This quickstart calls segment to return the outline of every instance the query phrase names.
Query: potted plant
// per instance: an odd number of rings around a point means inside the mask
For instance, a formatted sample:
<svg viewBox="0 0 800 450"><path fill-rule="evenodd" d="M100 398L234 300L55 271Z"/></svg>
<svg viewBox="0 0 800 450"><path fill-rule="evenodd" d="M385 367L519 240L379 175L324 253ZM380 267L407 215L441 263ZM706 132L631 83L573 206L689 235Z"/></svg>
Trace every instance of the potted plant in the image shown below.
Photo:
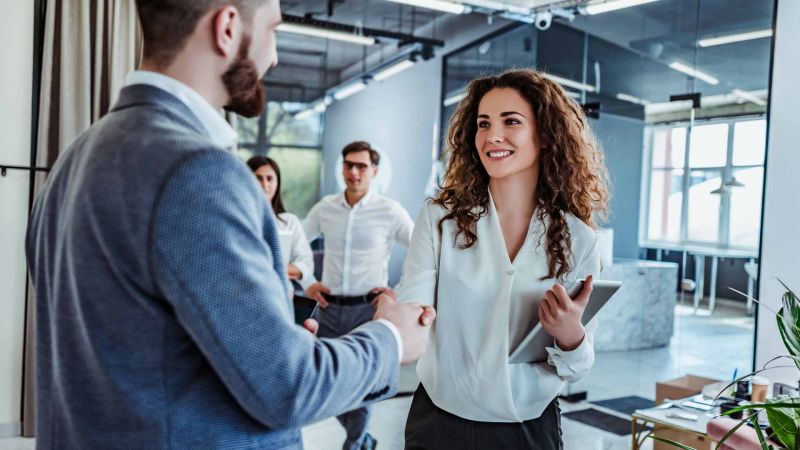
<svg viewBox="0 0 800 450"><path fill-rule="evenodd" d="M728 416L742 412L746 413L740 421L726 433L716 446L717 450L740 428L747 424L754 428L760 445L763 450L775 449L775 441L785 449L800 450L800 397L783 395L771 398L762 403L754 403L743 405L725 412L719 416ZM784 355L774 358L766 363L763 368L738 378L723 388L718 397L739 381L774 368L771 364L780 359L791 359L800 373L800 301L793 291L780 280L778 280L786 290L782 297L782 305L779 311L769 310L776 315L777 326L788 355ZM685 450L696 450L689 446L653 435L650 431L642 439L650 438ZM758 422L758 415L764 410L769 424L768 430L762 430Z"/></svg>

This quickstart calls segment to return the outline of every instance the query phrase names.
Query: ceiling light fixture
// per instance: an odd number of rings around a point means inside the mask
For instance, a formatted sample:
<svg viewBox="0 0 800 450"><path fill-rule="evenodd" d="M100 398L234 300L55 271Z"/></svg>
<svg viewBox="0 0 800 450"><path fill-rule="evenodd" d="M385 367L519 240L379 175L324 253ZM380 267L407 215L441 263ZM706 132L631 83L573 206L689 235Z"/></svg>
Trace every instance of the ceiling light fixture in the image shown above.
<svg viewBox="0 0 800 450"><path fill-rule="evenodd" d="M754 94L750 92L745 91L738 89L733 89L732 94L741 99L746 101L751 102L759 106L766 106L766 101L758 97Z"/></svg>
<svg viewBox="0 0 800 450"><path fill-rule="evenodd" d="M746 32L719 36L701 39L696 42L701 47L708 47L744 41L770 37L773 35L772 29L766 29L749 32Z"/></svg>
<svg viewBox="0 0 800 450"><path fill-rule="evenodd" d="M361 81L357 81L342 88L333 93L334 98L337 100L342 100L355 94L361 91L366 88L366 84L363 80Z"/></svg>
<svg viewBox="0 0 800 450"><path fill-rule="evenodd" d="M410 68L414 66L415 62L409 59L405 59L397 63L390 65L374 74L373 77L375 80L382 81L394 75Z"/></svg>
<svg viewBox="0 0 800 450"><path fill-rule="evenodd" d="M448 97L444 99L443 104L445 107L453 105L460 102L462 100L466 97L466 93L465 92L462 92L455 94Z"/></svg>
<svg viewBox="0 0 800 450"><path fill-rule="evenodd" d="M302 110L294 114L293 117L296 120L304 120L312 116L315 112L313 108L308 108L303 110Z"/></svg>
<svg viewBox="0 0 800 450"><path fill-rule="evenodd" d="M620 100L640 105L648 105L652 102L624 93L618 93L615 97Z"/></svg>
<svg viewBox="0 0 800 450"><path fill-rule="evenodd" d="M465 14L471 12L471 8L466 5L443 0L387 0L391 2L404 4L417 7L435 10L455 14Z"/></svg>
<svg viewBox="0 0 800 450"><path fill-rule="evenodd" d="M672 69L701 80L711 85L715 85L719 84L719 80L713 76L707 73L695 68L689 66L678 61L674 61L668 65Z"/></svg>
<svg viewBox="0 0 800 450"><path fill-rule="evenodd" d="M585 91L590 92L594 92L596 91L595 87L590 85L547 73L541 73L542 76L562 85L576 89Z"/></svg>
<svg viewBox="0 0 800 450"><path fill-rule="evenodd" d="M580 13L592 15L599 14L625 8L651 3L658 0L610 0L606 2L590 4L578 8Z"/></svg>
<svg viewBox="0 0 800 450"><path fill-rule="evenodd" d="M376 43L376 39L372 37L347 33L333 30L291 23L282 23L277 28L278 31L309 36L335 40L368 46Z"/></svg>

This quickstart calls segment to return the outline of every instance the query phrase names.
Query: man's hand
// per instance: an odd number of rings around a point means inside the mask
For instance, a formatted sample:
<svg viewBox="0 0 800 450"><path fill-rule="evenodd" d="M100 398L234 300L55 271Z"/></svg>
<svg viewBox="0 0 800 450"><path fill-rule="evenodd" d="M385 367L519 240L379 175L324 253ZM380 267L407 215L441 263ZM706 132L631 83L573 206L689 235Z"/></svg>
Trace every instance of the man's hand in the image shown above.
<svg viewBox="0 0 800 450"><path fill-rule="evenodd" d="M387 287L376 287L369 292L372 294L379 293L382 295L387 295L396 301L397 295L391 288ZM372 305L377 305L380 295L371 301Z"/></svg>
<svg viewBox="0 0 800 450"><path fill-rule="evenodd" d="M540 322L547 333L554 337L559 348L566 351L574 350L581 344L585 336L585 331L581 321L583 313L588 303L592 289L592 276L590 275L583 284L582 291L572 300L562 285L556 284L549 289L539 304L538 311Z"/></svg>
<svg viewBox="0 0 800 450"><path fill-rule="evenodd" d="M329 302L325 300L323 294L330 294L330 289L320 282L316 282L311 285L304 291L306 296L313 299L317 301L320 307L324 309L329 306Z"/></svg>
<svg viewBox="0 0 800 450"><path fill-rule="evenodd" d="M297 280L301 279L303 274L302 273L295 265L290 263L287 267L287 275L290 280Z"/></svg>
<svg viewBox="0 0 800 450"><path fill-rule="evenodd" d="M436 317L434 308L411 303L398 303L388 295L382 294L378 299L378 304L374 319L385 319L393 323L399 331L403 345L403 355L401 355L401 364L408 364L417 360L424 352L428 343L430 327Z"/></svg>
<svg viewBox="0 0 800 450"><path fill-rule="evenodd" d="M312 335L316 336L319 328L319 326L318 322L314 319L306 319L303 323L303 327L307 329Z"/></svg>

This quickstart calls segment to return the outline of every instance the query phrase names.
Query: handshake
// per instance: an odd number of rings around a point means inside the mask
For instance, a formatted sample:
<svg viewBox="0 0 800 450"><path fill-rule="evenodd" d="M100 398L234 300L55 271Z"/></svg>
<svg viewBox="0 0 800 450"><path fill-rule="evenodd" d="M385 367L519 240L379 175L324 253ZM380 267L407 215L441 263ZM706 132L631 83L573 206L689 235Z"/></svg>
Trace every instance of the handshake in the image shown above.
<svg viewBox="0 0 800 450"><path fill-rule="evenodd" d="M377 300L377 308L373 320L384 319L395 325L399 332L402 341L403 353L401 357L401 364L408 364L414 362L424 353L429 337L430 328L436 316L434 308L429 306L425 306L415 303L397 303L395 299L388 294L383 293Z"/></svg>
<svg viewBox="0 0 800 450"><path fill-rule="evenodd" d="M395 300L394 293L391 289L381 289L382 294L373 302L377 307L373 320L384 319L392 323L398 330L402 341L403 353L401 357L401 364L409 364L417 360L424 353L428 341L430 328L436 316L435 308L415 303L399 303ZM313 319L307 319L302 325L315 336L318 329L318 323ZM320 302L321 307L327 307L327 301L324 305Z"/></svg>

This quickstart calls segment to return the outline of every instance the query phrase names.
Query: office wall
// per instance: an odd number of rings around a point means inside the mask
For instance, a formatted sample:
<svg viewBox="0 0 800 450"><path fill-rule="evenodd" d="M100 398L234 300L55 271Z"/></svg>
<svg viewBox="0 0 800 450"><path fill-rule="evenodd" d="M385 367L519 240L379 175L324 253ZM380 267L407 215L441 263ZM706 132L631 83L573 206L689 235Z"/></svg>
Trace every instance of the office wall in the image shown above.
<svg viewBox="0 0 800 450"><path fill-rule="evenodd" d="M28 172L9 170L5 177L0 177L0 260L0 436L19 434L21 397L24 310L26 273L23 244L28 204ZM0 164L28 166L30 157L30 133L34 6L32 0L4 0L0 5L0 58L5 64L0 73L0 96L3 100L0 109L0 135L2 139L0 146Z"/></svg>
<svg viewBox="0 0 800 450"><path fill-rule="evenodd" d="M792 0L779 0L778 5L769 117L768 146L762 232L759 286L761 304L758 310L758 328L756 346L756 367L759 368L772 358L786 353L778 333L774 316L767 308L778 310L783 289L775 278L779 278L796 292L800 292L800 264L797 259L800 254L800 236L797 231L800 220L800 189L798 183L797 173L800 168L800 153L798 145L796 104L800 103L800 87L796 82L800 67L800 41L797 37L796 27L800 20L800 2ZM766 375L772 379L795 385L798 379L797 368L771 370ZM781 365L792 365L787 361Z"/></svg>
<svg viewBox="0 0 800 450"><path fill-rule="evenodd" d="M611 182L611 196L610 208L611 212L608 223L603 226L614 228L614 257L639 258L638 235L643 152L644 121L620 116L600 113L600 119L590 119L590 124L603 148Z"/></svg>
<svg viewBox="0 0 800 450"><path fill-rule="evenodd" d="M400 202L414 219L423 204L430 179L435 147L438 143L439 103L441 96L442 55L509 24L497 18L490 26L483 15L445 16L446 23L438 23L436 38L446 40L445 49L436 49L436 56L382 82L371 83L366 89L342 101L333 102L325 114L323 149L323 176L320 194L325 195L340 191L335 177L340 177L338 162L343 145L355 140L366 140L378 148L391 165L391 182L383 194ZM395 248L390 264L390 284L398 281L405 253L404 249Z"/></svg>

